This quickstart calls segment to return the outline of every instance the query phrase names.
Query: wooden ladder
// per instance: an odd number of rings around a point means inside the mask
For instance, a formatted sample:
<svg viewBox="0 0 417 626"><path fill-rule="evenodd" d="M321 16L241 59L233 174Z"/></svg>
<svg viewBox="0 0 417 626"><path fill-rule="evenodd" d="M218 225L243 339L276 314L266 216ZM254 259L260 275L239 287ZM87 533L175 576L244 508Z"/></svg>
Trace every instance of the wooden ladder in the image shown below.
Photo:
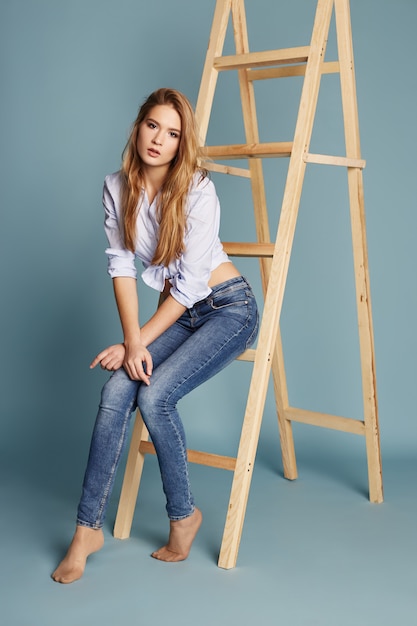
<svg viewBox="0 0 417 626"><path fill-rule="evenodd" d="M377 405L374 351L365 221L362 171L365 165L361 157L350 16L349 0L318 0L310 46L256 52L249 51L244 0L217 0L196 110L199 127L202 165L213 171L250 178L252 190L257 238L257 243L226 243L224 248L231 256L259 257L263 290L265 298L257 348L245 352L239 359L253 361L253 368L238 452L236 458L189 450L188 461L231 470L234 474L218 566L227 569L233 568L236 563L254 465L270 374L272 370L284 471L284 476L290 480L298 478L292 429L293 421L359 434L365 436L368 467L369 497L372 502L382 502L383 496ZM308 162L345 167L347 172L351 220L364 412L363 420L342 417L304 410L289 406L283 355L279 324L305 170ZM259 139L253 81L300 75L304 77L293 142L260 143ZM309 149L322 74L340 73L346 156L332 156L310 153ZM246 140L245 144L204 147L216 88L218 72L233 70L238 72ZM155 452L138 411L133 433L114 530L115 538L127 538L130 532L145 454ZM262 168L262 159L268 157L290 157L276 240L271 242ZM333 9L335 15L338 55L338 61L325 62L325 52ZM227 56L222 55L230 13L232 17L236 54ZM248 169L216 162L247 158Z"/></svg>

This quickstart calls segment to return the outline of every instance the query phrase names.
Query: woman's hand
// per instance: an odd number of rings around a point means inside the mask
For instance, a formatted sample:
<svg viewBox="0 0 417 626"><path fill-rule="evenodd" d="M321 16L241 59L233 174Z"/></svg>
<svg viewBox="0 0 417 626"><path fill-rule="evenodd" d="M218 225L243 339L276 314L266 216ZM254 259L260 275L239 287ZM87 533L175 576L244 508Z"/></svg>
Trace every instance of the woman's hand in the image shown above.
<svg viewBox="0 0 417 626"><path fill-rule="evenodd" d="M125 355L123 363L123 366L129 376L133 380L140 380L149 386L150 382L150 377L152 373L153 364L151 355L145 346L145 345L137 341L132 343L125 343Z"/></svg>
<svg viewBox="0 0 417 626"><path fill-rule="evenodd" d="M140 380L149 385L153 367L152 357L149 352L143 344L138 342L133 344L118 344L112 345L99 353L95 358L90 365L91 369L100 364L101 368L106 370L113 371L118 369L123 366L129 376L133 380Z"/></svg>
<svg viewBox="0 0 417 626"><path fill-rule="evenodd" d="M124 344L116 344L108 347L97 355L90 365L91 369L95 367L100 364L101 368L106 370L113 371L119 369L123 364L126 350Z"/></svg>

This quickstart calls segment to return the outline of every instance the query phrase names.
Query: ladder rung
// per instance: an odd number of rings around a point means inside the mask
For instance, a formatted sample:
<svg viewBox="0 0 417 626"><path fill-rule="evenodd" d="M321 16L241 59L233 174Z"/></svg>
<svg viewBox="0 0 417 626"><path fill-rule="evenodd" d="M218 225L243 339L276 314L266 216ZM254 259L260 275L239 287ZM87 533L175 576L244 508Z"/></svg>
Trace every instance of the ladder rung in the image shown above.
<svg viewBox="0 0 417 626"><path fill-rule="evenodd" d="M261 69L252 69L248 71L247 76L250 81L298 76L304 76L306 71L306 64L301 64L292 66L280 67ZM338 61L330 61L328 62L324 62L322 66L321 73L323 74L340 73L340 65Z"/></svg>
<svg viewBox="0 0 417 626"><path fill-rule="evenodd" d="M246 349L242 354L237 357L237 360L253 362L255 360L256 350L257 349Z"/></svg>
<svg viewBox="0 0 417 626"><path fill-rule="evenodd" d="M275 247L273 243L261 243L255 242L251 243L243 242L244 243L236 242L222 242L226 253L232 256L251 257L273 257Z"/></svg>
<svg viewBox="0 0 417 626"><path fill-rule="evenodd" d="M209 161L201 161L200 166L210 171L226 174L230 175L243 177L247 178L251 178L251 173L249 169L243 168L234 167L226 165L216 163Z"/></svg>
<svg viewBox="0 0 417 626"><path fill-rule="evenodd" d="M187 450L188 462L193 463L234 471L236 464L236 458L228 456L219 455L193 450ZM151 442L142 440L140 443L139 450L142 454L155 454L155 450L154 446Z"/></svg>
<svg viewBox="0 0 417 626"><path fill-rule="evenodd" d="M310 51L310 46L271 50L256 52L233 55L216 57L213 64L214 68L219 71L241 69L257 67L262 67L281 64L292 64L306 62Z"/></svg>
<svg viewBox="0 0 417 626"><path fill-rule="evenodd" d="M284 415L285 419L292 421L318 426L359 435L365 435L365 426L364 421L327 414L300 409L292 407L285 408Z"/></svg>
<svg viewBox="0 0 417 626"><path fill-rule="evenodd" d="M334 156L318 154L314 154L306 153L304 156L304 162L309 163L321 164L328 165L332 165L365 169L366 161L362 159L351 158L347 157Z"/></svg>
<svg viewBox="0 0 417 626"><path fill-rule="evenodd" d="M292 142L273 142L271 143L247 144L236 144L220 146L208 146L200 148L200 155L207 158L220 159L230 159L255 158L284 157L290 157L292 149Z"/></svg>

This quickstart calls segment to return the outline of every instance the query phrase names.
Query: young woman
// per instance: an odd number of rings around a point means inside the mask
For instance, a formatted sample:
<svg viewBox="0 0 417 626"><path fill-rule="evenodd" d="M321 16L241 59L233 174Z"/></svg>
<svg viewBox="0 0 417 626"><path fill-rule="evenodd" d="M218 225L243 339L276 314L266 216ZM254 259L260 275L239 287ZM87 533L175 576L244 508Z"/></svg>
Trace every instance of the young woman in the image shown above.
<svg viewBox="0 0 417 626"><path fill-rule="evenodd" d="M226 255L219 240L220 209L214 186L197 164L197 137L193 110L187 99L174 89L160 89L151 94L140 109L124 152L121 171L106 177L104 187L105 229L109 243L106 252L123 333L123 343L110 346L98 354L91 364L114 372L103 388L78 510L75 535L65 557L52 576L57 582L70 583L82 576L88 556L103 546L102 527L119 460L124 447L130 418L138 406L156 449L170 524L168 543L151 555L164 561L180 561L187 557L202 520L202 514L195 506L189 483L185 435L176 404L182 397L222 369L254 342L258 327L258 311L251 288ZM146 284L162 293L161 303L154 315L140 328L139 323L135 260L138 256L144 267L142 278Z"/></svg>

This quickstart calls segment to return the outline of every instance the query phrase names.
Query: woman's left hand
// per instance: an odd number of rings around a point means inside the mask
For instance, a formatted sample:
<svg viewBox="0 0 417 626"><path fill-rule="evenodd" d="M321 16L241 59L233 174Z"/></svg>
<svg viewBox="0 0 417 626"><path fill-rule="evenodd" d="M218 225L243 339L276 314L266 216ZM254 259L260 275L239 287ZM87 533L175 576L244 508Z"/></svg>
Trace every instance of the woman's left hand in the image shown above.
<svg viewBox="0 0 417 626"><path fill-rule="evenodd" d="M90 370L100 364L101 368L106 370L113 371L118 369L122 367L125 355L125 348L123 344L116 344L108 347L99 353L95 358L90 365Z"/></svg>

